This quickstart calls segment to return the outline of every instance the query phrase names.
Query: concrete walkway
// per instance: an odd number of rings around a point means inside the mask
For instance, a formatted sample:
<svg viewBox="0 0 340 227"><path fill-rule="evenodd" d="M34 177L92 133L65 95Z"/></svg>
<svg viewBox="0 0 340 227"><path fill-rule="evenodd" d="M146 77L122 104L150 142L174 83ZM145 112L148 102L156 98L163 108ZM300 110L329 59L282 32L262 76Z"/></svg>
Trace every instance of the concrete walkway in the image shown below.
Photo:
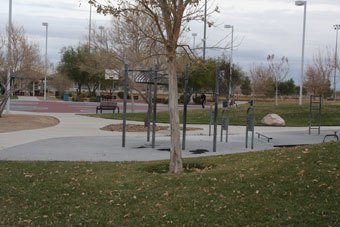
<svg viewBox="0 0 340 227"><path fill-rule="evenodd" d="M112 132L100 130L104 125L122 123L122 121L88 117L79 115L63 113L54 114L50 113L33 113L37 115L53 116L59 119L61 123L56 126L52 127L34 130L29 130L0 134L0 160L54 160L77 161L145 161L152 160L169 159L170 137L170 131L166 130L157 132L156 143L156 148L152 149L146 141L146 132L141 132L127 133L126 143L126 147L122 148L122 132ZM308 135L308 127L255 127L255 132L260 132L273 138L269 143L264 139L255 137L255 145L253 150L245 147L245 127L241 126L229 126L229 143L221 142L217 142L217 152L212 153L213 141L213 136L208 137L209 125L188 125L188 127L199 128L203 130L187 131L186 149L183 153L183 157L193 157L209 155L215 155L271 149L276 145L306 144L321 143L325 134L329 134L335 131L340 131L340 127L322 127L322 135L318 135L315 130L312 135ZM195 154L191 151L204 148L207 152L200 154ZM144 124L141 122L128 122L128 124ZM217 141L220 141L220 128L218 128L218 136ZM16 114L22 114L22 112L12 112Z"/></svg>

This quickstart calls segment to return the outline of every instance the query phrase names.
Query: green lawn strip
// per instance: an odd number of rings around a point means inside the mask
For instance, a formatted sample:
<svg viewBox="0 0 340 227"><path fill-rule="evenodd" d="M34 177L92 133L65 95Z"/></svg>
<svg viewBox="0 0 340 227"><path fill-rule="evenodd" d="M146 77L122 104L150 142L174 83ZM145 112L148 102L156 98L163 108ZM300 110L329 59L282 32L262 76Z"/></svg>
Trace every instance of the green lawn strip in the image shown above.
<svg viewBox="0 0 340 227"><path fill-rule="evenodd" d="M193 171L178 175L167 175L168 161L139 162L135 163L81 162L24 162L0 161L0 226L33 225L54 225L61 226L72 225L157 226L163 225L224 226L340 226L340 143L327 143L327 144L268 151L189 159L185 159L185 166L212 167L209 171L197 172Z"/></svg>
<svg viewBox="0 0 340 227"><path fill-rule="evenodd" d="M262 126L261 121L264 116L271 113L275 113L281 116L286 122L286 126L299 127L304 126L308 126L309 122L309 104L306 103L300 106L296 103L280 103L277 107L273 103L263 102L257 102L255 105L255 126ZM325 102L322 111L322 118L321 122L323 126L331 126L340 125L340 102L336 105L332 102ZM209 107L205 109L191 110L188 111L187 124L209 124L209 116L210 112ZM230 125L246 125L246 114L248 105L240 105L235 108L230 108ZM87 116L123 120L123 115L121 114L87 114ZM144 121L146 113L127 113L127 120L136 121ZM169 123L169 112L157 112L157 123ZM218 125L221 123L221 115L222 109L219 109ZM180 121L183 122L183 111L180 111ZM313 118L313 125L317 125L317 118ZM316 116L316 111L313 112Z"/></svg>

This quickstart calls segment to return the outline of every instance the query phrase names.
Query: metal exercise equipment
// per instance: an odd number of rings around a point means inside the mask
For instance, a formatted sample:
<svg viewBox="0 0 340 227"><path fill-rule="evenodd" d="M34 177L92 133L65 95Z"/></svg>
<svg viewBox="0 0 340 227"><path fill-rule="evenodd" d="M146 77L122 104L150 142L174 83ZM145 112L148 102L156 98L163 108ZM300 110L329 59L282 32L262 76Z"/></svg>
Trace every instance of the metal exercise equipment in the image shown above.
<svg viewBox="0 0 340 227"><path fill-rule="evenodd" d="M210 106L210 113L209 117L210 115L209 126L209 136L211 136L211 126L215 121L214 116L215 118L215 111L213 111L214 104L213 104L211 105Z"/></svg>
<svg viewBox="0 0 340 227"><path fill-rule="evenodd" d="M162 74L158 72L158 66L156 65L154 72L151 67L149 70L129 70L127 64L125 64L124 73L124 99L123 122L123 129L122 138L123 142L122 143L122 147L125 147L126 131L126 117L127 95L127 81L129 72L136 72L140 73L135 77L135 83L142 83L148 85L148 93L149 97L148 102L147 127L148 128L147 137L147 141L150 141L151 118L152 102L152 85L154 85L154 100L153 121L152 144L152 148L156 147L155 146L155 139L156 135L155 132L156 126L157 94L157 85L168 85L168 79L166 74Z"/></svg>
<svg viewBox="0 0 340 227"><path fill-rule="evenodd" d="M217 125L218 109L219 91L219 82L220 68L219 64L217 64L216 69L215 86L215 103L214 120L214 129L213 146L213 152L216 152L217 134Z"/></svg>
<svg viewBox="0 0 340 227"><path fill-rule="evenodd" d="M326 138L331 137L335 138L337 141L338 143L339 139L339 135L338 137L336 130L334 133L335 134L329 134L325 135L324 139L323 140L324 143L326 140Z"/></svg>
<svg viewBox="0 0 340 227"><path fill-rule="evenodd" d="M247 110L246 133L246 139L245 148L248 148L248 134L250 130L252 133L251 145L251 149L254 149L254 129L255 113L254 104L254 100L250 100L249 102L250 104L250 108L249 106Z"/></svg>
<svg viewBox="0 0 340 227"><path fill-rule="evenodd" d="M310 98L310 111L309 118L310 116L309 123L309 135L311 135L311 130L313 129L317 129L318 131L318 135L320 135L321 122L322 106L322 96L315 96L311 95ZM317 127L312 127L312 124L314 124L317 123ZM317 118L317 122L313 122L313 117L315 121L315 117ZM313 104L316 104L316 108L313 108ZM312 101L315 99L319 99L319 101ZM316 116L312 113L316 111Z"/></svg>
<svg viewBox="0 0 340 227"><path fill-rule="evenodd" d="M229 111L228 107L229 105L229 101L228 99L223 101L223 109L221 119L221 133L220 140L222 143L223 139L223 131L226 131L226 144L228 141L228 135L229 119Z"/></svg>
<svg viewBox="0 0 340 227"><path fill-rule="evenodd" d="M189 71L188 65L186 65L185 72L185 79L184 96L184 102L183 119L183 131L182 146L182 150L185 150L186 144L186 133L187 115L187 107L188 99L187 95L188 91L188 69Z"/></svg>

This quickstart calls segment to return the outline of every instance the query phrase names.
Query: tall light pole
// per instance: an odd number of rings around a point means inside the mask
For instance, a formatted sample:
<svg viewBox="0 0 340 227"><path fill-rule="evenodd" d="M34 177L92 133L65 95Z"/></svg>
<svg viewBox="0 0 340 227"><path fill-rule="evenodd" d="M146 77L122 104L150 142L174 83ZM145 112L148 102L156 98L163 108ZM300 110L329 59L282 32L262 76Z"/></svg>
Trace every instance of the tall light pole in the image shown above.
<svg viewBox="0 0 340 227"><path fill-rule="evenodd" d="M298 6L304 6L304 12L303 27L303 31L302 46L302 50L301 65L301 69L300 88L299 105L302 105L303 86L304 70L304 53L305 39L305 35L306 19L306 15L307 1L295 1L295 5Z"/></svg>
<svg viewBox="0 0 340 227"><path fill-rule="evenodd" d="M46 100L46 95L47 79L48 67L47 63L48 65L47 60L47 52L48 36L48 24L47 22L43 22L42 25L43 26L47 27L46 28L46 35L45 50L45 64L46 72L44 80L44 100Z"/></svg>
<svg viewBox="0 0 340 227"><path fill-rule="evenodd" d="M91 23L92 17L92 6L90 3L90 11L89 26L89 35L88 40L89 52L91 47L91 45L90 47L91 43L91 27L92 21Z"/></svg>
<svg viewBox="0 0 340 227"><path fill-rule="evenodd" d="M193 48L195 48L195 41L197 34L198 33L192 33L193 39Z"/></svg>
<svg viewBox="0 0 340 227"><path fill-rule="evenodd" d="M11 39L12 21L12 0L9 0L9 17L8 34L8 54L7 52L8 64L7 81L7 86L8 98L6 108L6 113L9 114L10 110L10 91L11 87L10 83L11 75Z"/></svg>
<svg viewBox="0 0 340 227"><path fill-rule="evenodd" d="M337 53L338 39L338 30L340 29L340 25L339 24L335 24L337 25L334 25L334 29L336 30L336 39L335 54L335 63L334 68L335 66L334 71L334 99L336 102L336 75L338 63L337 57Z"/></svg>
<svg viewBox="0 0 340 227"><path fill-rule="evenodd" d="M207 17L207 0L205 0L205 4L204 19L204 31L203 46L203 61L205 60L206 56L206 33Z"/></svg>
<svg viewBox="0 0 340 227"><path fill-rule="evenodd" d="M99 26L100 34L100 40L102 43L104 38L103 35L104 26ZM101 81L99 81L99 87L98 88L99 92L99 96L101 96Z"/></svg>
<svg viewBox="0 0 340 227"><path fill-rule="evenodd" d="M231 28L232 30L231 41L231 45L230 62L230 69L229 82L229 86L228 99L230 99L232 92L231 93L232 72L233 56L233 40L234 26L230 25L225 25L224 27L228 29Z"/></svg>

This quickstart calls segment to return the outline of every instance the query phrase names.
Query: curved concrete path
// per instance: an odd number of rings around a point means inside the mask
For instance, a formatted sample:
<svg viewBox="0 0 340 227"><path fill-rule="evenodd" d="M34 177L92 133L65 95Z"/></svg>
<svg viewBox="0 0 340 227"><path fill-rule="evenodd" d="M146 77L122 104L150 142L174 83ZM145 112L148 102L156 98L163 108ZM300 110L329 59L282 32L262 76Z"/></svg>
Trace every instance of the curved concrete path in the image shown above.
<svg viewBox="0 0 340 227"><path fill-rule="evenodd" d="M126 143L126 147L122 148L122 141L121 132L112 132L100 130L101 127L110 124L118 124L123 121L88 117L74 114L60 113L33 113L31 114L53 116L59 119L61 123L56 126L47 128L6 133L0 133L0 160L55 160L78 161L145 161L152 160L169 159L170 137L170 131L166 130L157 132L156 143L156 148L152 149L146 141L146 132L141 132L127 133ZM183 153L183 157L195 157L205 155L218 155L232 153L254 151L250 149L245 149L245 126L229 126L229 143L217 142L217 153L212 152L213 142L213 136L208 137L209 125L187 125L190 127L200 128L204 130L190 131L187 132L187 138L186 142L187 148ZM255 150L273 149L273 145L292 144L306 144L321 143L325 135L336 131L340 131L340 127L322 127L322 135L318 135L314 130L313 135L308 135L308 127L255 127L255 132L260 132L273 138L269 144L265 139L255 137ZM195 154L189 151L205 148L208 152L200 154ZM135 124L144 124L141 122L127 122ZM12 112L16 114L21 114L24 112ZM216 140L220 142L220 134ZM218 135L221 129L218 128Z"/></svg>

